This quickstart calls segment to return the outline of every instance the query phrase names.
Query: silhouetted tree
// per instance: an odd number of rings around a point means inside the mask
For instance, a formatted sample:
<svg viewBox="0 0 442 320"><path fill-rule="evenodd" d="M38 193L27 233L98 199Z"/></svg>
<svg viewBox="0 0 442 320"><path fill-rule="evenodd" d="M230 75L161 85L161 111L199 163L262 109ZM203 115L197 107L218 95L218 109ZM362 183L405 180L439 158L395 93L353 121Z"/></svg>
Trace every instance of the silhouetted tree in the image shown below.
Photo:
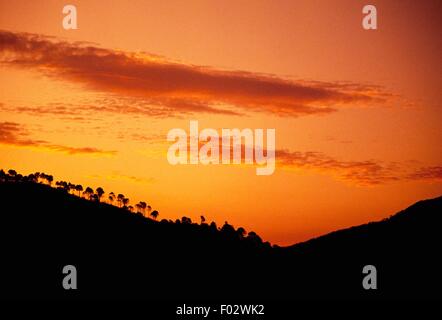
<svg viewBox="0 0 442 320"><path fill-rule="evenodd" d="M110 204L113 204L114 199L115 201L115 196L114 192L110 192L108 196L108 198L110 202Z"/></svg>
<svg viewBox="0 0 442 320"><path fill-rule="evenodd" d="M122 207L123 205L123 199L125 198L123 194L118 194L117 199L117 201L119 205L119 207Z"/></svg>
<svg viewBox="0 0 442 320"><path fill-rule="evenodd" d="M90 201L91 199L91 198L94 193L92 188L91 187L87 187L83 193L83 195L89 199Z"/></svg>
<svg viewBox="0 0 442 320"><path fill-rule="evenodd" d="M246 234L246 230L242 227L239 227L236 231L236 232L240 238L244 238Z"/></svg>
<svg viewBox="0 0 442 320"><path fill-rule="evenodd" d="M139 201L140 207L144 216L145 212L145 211L147 207L147 203L143 201L140 201L140 203Z"/></svg>
<svg viewBox="0 0 442 320"><path fill-rule="evenodd" d="M76 185L75 188L76 191L78 191L78 197L82 196L81 195L82 190L83 192L83 186L81 185Z"/></svg>
<svg viewBox="0 0 442 320"><path fill-rule="evenodd" d="M127 206L129 203L129 198L124 198L122 199L123 207L126 208L127 208Z"/></svg>
<svg viewBox="0 0 442 320"><path fill-rule="evenodd" d="M192 222L191 218L183 216L181 219L182 224L191 224Z"/></svg>
<svg viewBox="0 0 442 320"><path fill-rule="evenodd" d="M47 181L50 186L52 186L53 179L54 179L52 175L47 175L46 178Z"/></svg>
<svg viewBox="0 0 442 320"><path fill-rule="evenodd" d="M11 177L15 177L17 174L17 172L15 170L11 169L7 171L9 172L8 173Z"/></svg>
<svg viewBox="0 0 442 320"><path fill-rule="evenodd" d="M140 201L137 205L136 203L137 212L141 213L144 217L145 211L145 210L147 206L146 202L142 201Z"/></svg>
<svg viewBox="0 0 442 320"><path fill-rule="evenodd" d="M230 237L234 237L232 236L236 233L234 227L229 224L228 223L226 220L223 226L220 231L225 234L229 236Z"/></svg>
<svg viewBox="0 0 442 320"><path fill-rule="evenodd" d="M211 222L210 225L210 230L214 231L218 231L218 230L217 226L215 222Z"/></svg>
<svg viewBox="0 0 442 320"><path fill-rule="evenodd" d="M153 211L149 214L156 220L159 215L159 212L156 210Z"/></svg>
<svg viewBox="0 0 442 320"><path fill-rule="evenodd" d="M206 220L204 216L202 215L200 216L201 222L201 224L205 223Z"/></svg>
<svg viewBox="0 0 442 320"><path fill-rule="evenodd" d="M43 172L38 172L32 173L26 176L23 176L12 169L9 169L7 173L2 169L0 169L0 182L5 182L9 181L14 182L22 182L45 183L49 184L51 187L54 180L53 175L49 175ZM78 196L82 196L88 200L100 202L105 192L102 187L98 187L95 192L91 187L86 187L84 190L82 185L78 184L76 185L70 182L64 181L56 181L55 184L56 188L75 194L78 192ZM115 196L115 192L110 192L108 198L111 205L116 199L120 208L124 208L134 213L134 206L129 205L130 200L122 194ZM143 201L138 202L135 206L138 212L145 216L147 210L147 215L156 220L160 213L156 210L152 211L152 207ZM191 218L183 217L182 222L186 224L192 224ZM168 221L163 218L162 223L173 223L173 220ZM204 216L201 216L201 224L204 224L206 220ZM177 223L181 223L181 221L177 219Z"/></svg>
<svg viewBox="0 0 442 320"><path fill-rule="evenodd" d="M56 184L57 188L60 189L65 190L63 191L69 192L69 184L67 182L63 181L57 181Z"/></svg>
<svg viewBox="0 0 442 320"><path fill-rule="evenodd" d="M38 182L38 178L34 175L36 174L29 174L28 176L24 177L24 180L28 182L34 182L34 183Z"/></svg>
<svg viewBox="0 0 442 320"><path fill-rule="evenodd" d="M68 188L67 186L67 191L70 192L72 190L74 193L76 189L76 185L70 182L67 184Z"/></svg>
<svg viewBox="0 0 442 320"><path fill-rule="evenodd" d="M246 239L251 242L256 244L260 244L262 243L262 239L254 232L252 231L250 232L249 232Z"/></svg>
<svg viewBox="0 0 442 320"><path fill-rule="evenodd" d="M96 189L97 198L98 196L98 201L102 200L101 199L101 198L105 192L104 192L103 188L99 187Z"/></svg>
<svg viewBox="0 0 442 320"><path fill-rule="evenodd" d="M43 173L37 172L33 174L36 178L36 179L38 183L40 178L41 180L41 182L43 183L47 182L46 183L51 186L53 181L53 176L51 175L46 174L42 172Z"/></svg>

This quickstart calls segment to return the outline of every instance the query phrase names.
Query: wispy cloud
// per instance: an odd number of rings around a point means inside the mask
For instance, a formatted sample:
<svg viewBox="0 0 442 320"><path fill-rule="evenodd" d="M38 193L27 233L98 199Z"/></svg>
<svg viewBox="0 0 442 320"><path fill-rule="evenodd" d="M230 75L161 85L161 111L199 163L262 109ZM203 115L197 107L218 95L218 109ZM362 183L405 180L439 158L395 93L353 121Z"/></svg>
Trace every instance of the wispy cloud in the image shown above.
<svg viewBox="0 0 442 320"><path fill-rule="evenodd" d="M18 147L35 148L42 150L66 153L71 155L80 154L110 155L116 154L116 151L107 151L92 147L74 147L49 143L44 140L36 140L28 138L29 133L24 126L14 122L0 122L0 144Z"/></svg>
<svg viewBox="0 0 442 320"><path fill-rule="evenodd" d="M425 166L427 167L422 167L412 172L407 175L407 178L411 180L423 180L438 181L442 181L442 166Z"/></svg>
<svg viewBox="0 0 442 320"><path fill-rule="evenodd" d="M390 97L378 87L353 83L335 83L312 81L296 81L279 78L275 76L241 71L228 71L206 67L172 62L154 55L125 52L101 48L81 43L70 43L41 35L0 31L0 61L7 65L38 70L51 77L80 83L93 90L110 93L143 101L143 106L136 106L131 110L127 108L122 111L142 113L159 116L201 112L220 114L235 115L251 112L264 112L284 116L295 116L311 114L324 114L336 111L341 105L375 104Z"/></svg>
<svg viewBox="0 0 442 320"><path fill-rule="evenodd" d="M332 175L341 180L362 186L377 185L395 181L402 180L402 174L400 166L396 163L385 163L375 160L353 161L346 161L340 160L319 152L307 152L291 151L283 149L276 152L277 166L281 168L297 170L311 170Z"/></svg>
<svg viewBox="0 0 442 320"><path fill-rule="evenodd" d="M402 163L396 162L388 162L371 159L370 160L352 161L341 160L330 156L320 152L305 152L283 150L276 150L276 158L277 168L292 170L307 170L331 175L342 181L361 186L371 186L380 185L392 182L403 181L442 181L442 166L419 166L418 162L412 161Z"/></svg>
<svg viewBox="0 0 442 320"><path fill-rule="evenodd" d="M287 149L275 149L275 158L277 170L282 170L302 172L313 172L332 176L336 179L352 185L361 186L372 186L381 185L393 182L416 181L422 181L433 182L442 181L442 166L423 166L417 161L394 162L382 161L374 159L362 160L345 160L336 158L321 152L313 151L294 151ZM134 136L133 139L148 143L151 147L142 153L151 157L166 157L167 149L172 143L167 141L165 136L155 135L149 136ZM242 163L244 163L246 147L242 142L241 147ZM222 137L219 137L218 144L219 148L218 152L222 155ZM187 136L187 153L189 158L190 148L189 150L190 138ZM203 141L198 141L198 150L206 143ZM231 144L230 149L230 157L232 160L233 154L233 148ZM267 150L263 150L264 154L267 154ZM254 154L254 148L250 151Z"/></svg>

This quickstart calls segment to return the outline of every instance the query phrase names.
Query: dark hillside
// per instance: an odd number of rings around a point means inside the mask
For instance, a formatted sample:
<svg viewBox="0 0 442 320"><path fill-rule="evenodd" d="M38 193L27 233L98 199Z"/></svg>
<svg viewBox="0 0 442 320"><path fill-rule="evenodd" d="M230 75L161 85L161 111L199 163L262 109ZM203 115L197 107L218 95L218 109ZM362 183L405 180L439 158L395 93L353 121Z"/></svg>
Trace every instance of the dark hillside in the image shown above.
<svg viewBox="0 0 442 320"><path fill-rule="evenodd" d="M112 205L86 200L43 184L28 182L0 182L2 260L1 265L1 295L5 297L70 298L122 298L230 300L237 298L246 299L351 298L440 297L441 271L440 257L442 197L419 202L387 220L335 232L288 248L271 247L261 242L259 237L245 237L231 227L217 228L213 225L184 222L157 221L139 216ZM376 265L378 272L378 290L367 291L362 289L362 267L368 264ZM62 267L69 264L75 265L78 271L78 291L67 291L62 288Z"/></svg>

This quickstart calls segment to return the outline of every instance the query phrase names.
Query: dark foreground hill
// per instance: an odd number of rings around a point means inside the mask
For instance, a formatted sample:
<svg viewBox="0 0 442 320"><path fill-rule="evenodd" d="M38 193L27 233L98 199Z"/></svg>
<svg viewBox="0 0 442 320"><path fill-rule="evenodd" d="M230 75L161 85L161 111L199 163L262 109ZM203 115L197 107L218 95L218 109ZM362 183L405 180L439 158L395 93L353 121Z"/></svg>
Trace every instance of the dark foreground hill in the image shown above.
<svg viewBox="0 0 442 320"><path fill-rule="evenodd" d="M226 231L222 232L207 225L184 223L158 222L135 215L117 207L85 200L42 184L0 182L0 204L1 278L0 295L4 298L127 298L191 300L257 300L327 298L375 299L380 298L440 298L442 270L440 260L442 197L420 202L386 220L340 231L287 248L271 247L259 241L246 240ZM78 272L78 290L64 290L62 286L62 270L64 265L74 265ZM373 265L377 268L378 290L364 290L362 286L362 270L365 265Z"/></svg>

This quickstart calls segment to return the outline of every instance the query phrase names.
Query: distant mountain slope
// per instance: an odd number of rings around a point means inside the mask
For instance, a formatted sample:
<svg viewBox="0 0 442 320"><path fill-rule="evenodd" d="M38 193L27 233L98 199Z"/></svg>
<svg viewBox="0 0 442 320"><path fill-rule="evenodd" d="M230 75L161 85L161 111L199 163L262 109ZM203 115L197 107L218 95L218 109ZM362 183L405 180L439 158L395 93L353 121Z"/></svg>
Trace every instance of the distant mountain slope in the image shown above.
<svg viewBox="0 0 442 320"><path fill-rule="evenodd" d="M373 248L373 244L383 246L389 242L395 242L414 243L428 241L437 237L438 239L442 224L442 196L434 199L420 201L392 216L383 220L332 232L329 234L294 245L289 248L295 251L301 251L306 248L313 248L318 251L321 246L328 246L332 245L337 246L343 249L347 246L344 243L355 245L362 246L366 248ZM415 235L419 235L418 239Z"/></svg>
<svg viewBox="0 0 442 320"><path fill-rule="evenodd" d="M226 229L221 232L206 225L158 222L135 215L114 206L84 200L48 186L34 183L0 183L0 199L1 207L0 240L2 244L1 282L0 295L4 297L70 298L122 298L231 300L236 299L265 299L352 298L356 299L440 297L440 258L442 197L419 202L387 220L339 231L288 248L270 247L257 240L240 238L233 230ZM375 291L362 290L362 267L367 264L375 265L378 272L379 289ZM77 291L64 291L61 285L63 265L77 266L79 287Z"/></svg>

